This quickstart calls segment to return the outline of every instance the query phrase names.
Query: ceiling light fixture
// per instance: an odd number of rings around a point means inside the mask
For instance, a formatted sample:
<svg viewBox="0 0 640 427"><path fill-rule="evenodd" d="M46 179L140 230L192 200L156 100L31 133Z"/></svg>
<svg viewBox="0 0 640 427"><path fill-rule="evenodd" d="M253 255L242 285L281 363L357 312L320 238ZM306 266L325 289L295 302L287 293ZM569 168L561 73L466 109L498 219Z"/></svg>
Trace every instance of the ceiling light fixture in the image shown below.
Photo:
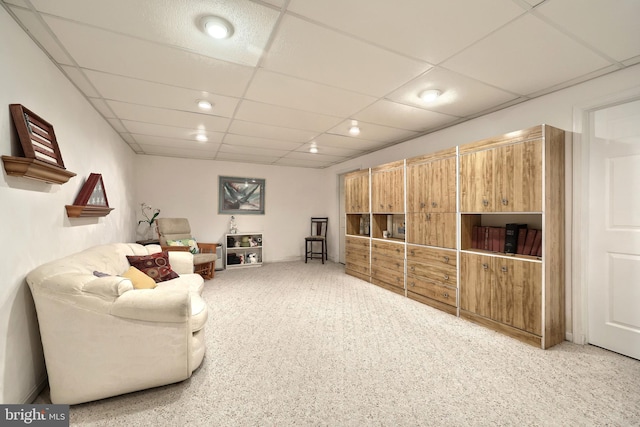
<svg viewBox="0 0 640 427"><path fill-rule="evenodd" d="M210 102L206 100L198 100L197 103L198 107L202 110L206 110L207 111L212 109L213 104Z"/></svg>
<svg viewBox="0 0 640 427"><path fill-rule="evenodd" d="M234 31L234 29L231 23L225 19L217 16L207 16L202 19L201 23L204 31L210 36L216 39L225 39L231 37Z"/></svg>
<svg viewBox="0 0 640 427"><path fill-rule="evenodd" d="M351 122L351 126L349 129L349 134L353 136L356 136L360 134L360 127L359 129L357 120L352 120Z"/></svg>
<svg viewBox="0 0 640 427"><path fill-rule="evenodd" d="M314 154L318 153L318 149L316 143L314 142L312 142L309 149L309 152Z"/></svg>
<svg viewBox="0 0 640 427"><path fill-rule="evenodd" d="M436 89L432 89L423 91L417 96L424 102L431 102L438 98L441 94L441 91Z"/></svg>
<svg viewBox="0 0 640 427"><path fill-rule="evenodd" d="M200 142L206 142L208 141L208 137L204 134L200 133L195 136L196 140Z"/></svg>

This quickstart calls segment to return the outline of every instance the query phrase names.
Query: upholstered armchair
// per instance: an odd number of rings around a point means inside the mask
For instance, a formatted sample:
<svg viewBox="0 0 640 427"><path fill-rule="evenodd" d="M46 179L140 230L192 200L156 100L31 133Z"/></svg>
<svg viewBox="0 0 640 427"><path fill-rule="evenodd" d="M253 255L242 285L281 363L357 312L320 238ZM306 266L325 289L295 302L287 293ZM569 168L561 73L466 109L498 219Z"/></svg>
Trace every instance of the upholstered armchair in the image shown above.
<svg viewBox="0 0 640 427"><path fill-rule="evenodd" d="M199 274L205 279L212 279L215 273L214 264L217 258L216 251L218 244L198 242L192 237L190 225L186 218L156 218L156 225L159 238L159 242L163 250L170 251L189 251L193 254L194 272Z"/></svg>

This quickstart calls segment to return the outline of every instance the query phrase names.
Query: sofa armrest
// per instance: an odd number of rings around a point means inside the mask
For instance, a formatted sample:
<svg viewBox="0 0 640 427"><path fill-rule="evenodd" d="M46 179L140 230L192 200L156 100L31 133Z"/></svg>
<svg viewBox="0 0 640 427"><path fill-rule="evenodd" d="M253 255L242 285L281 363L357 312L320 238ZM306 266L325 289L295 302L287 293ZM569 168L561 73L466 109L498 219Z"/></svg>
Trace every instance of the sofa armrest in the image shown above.
<svg viewBox="0 0 640 427"><path fill-rule="evenodd" d="M108 276L97 278L86 283L82 287L82 291L89 293L109 298L115 298L133 289L133 286L130 280L121 276Z"/></svg>
<svg viewBox="0 0 640 427"><path fill-rule="evenodd" d="M179 274L190 274L194 272L193 254L187 251L168 251L169 256L169 260L172 270Z"/></svg>
<svg viewBox="0 0 640 427"><path fill-rule="evenodd" d="M115 300L111 308L111 315L129 319L152 322L185 323L189 321L191 314L191 298L187 287L183 288L171 288L171 290L144 289L134 290L125 293Z"/></svg>

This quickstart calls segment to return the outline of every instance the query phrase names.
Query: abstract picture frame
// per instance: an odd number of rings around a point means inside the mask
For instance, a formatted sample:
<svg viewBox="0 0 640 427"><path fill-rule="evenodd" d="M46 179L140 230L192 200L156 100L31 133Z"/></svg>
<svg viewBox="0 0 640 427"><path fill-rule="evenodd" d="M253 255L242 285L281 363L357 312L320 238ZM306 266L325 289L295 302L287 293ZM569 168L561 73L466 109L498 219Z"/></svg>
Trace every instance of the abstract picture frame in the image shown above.
<svg viewBox="0 0 640 427"><path fill-rule="evenodd" d="M218 213L234 215L241 214L252 214L263 215L265 212L265 179L239 177L219 176L219 206Z"/></svg>

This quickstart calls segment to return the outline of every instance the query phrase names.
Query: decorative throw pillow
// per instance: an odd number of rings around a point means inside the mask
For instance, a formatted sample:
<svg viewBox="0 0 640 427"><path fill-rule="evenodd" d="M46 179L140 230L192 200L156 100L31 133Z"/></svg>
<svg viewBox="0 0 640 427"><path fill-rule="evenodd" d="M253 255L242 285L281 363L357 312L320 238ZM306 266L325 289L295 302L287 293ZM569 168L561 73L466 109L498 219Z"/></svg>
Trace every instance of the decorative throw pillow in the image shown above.
<svg viewBox="0 0 640 427"><path fill-rule="evenodd" d="M199 249L197 243L195 239L185 239L175 240L167 239L167 244L170 246L189 246L190 248L190 253L195 254L199 253Z"/></svg>
<svg viewBox="0 0 640 427"><path fill-rule="evenodd" d="M152 289L157 286L155 281L151 277L139 270L135 267L131 266L122 276L128 279L132 282L134 289Z"/></svg>
<svg viewBox="0 0 640 427"><path fill-rule="evenodd" d="M144 256L126 256L131 266L135 267L153 279L156 283L173 279L179 277L171 268L169 261L168 253L165 251Z"/></svg>

